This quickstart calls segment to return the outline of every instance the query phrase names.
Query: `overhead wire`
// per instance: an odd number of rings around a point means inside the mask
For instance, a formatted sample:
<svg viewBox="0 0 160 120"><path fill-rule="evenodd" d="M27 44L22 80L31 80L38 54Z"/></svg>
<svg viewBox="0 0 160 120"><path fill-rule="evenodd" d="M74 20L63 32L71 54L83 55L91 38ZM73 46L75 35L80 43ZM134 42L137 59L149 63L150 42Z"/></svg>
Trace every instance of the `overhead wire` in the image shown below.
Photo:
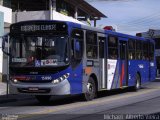
<svg viewBox="0 0 160 120"><path fill-rule="evenodd" d="M141 25L148 24L152 24L152 25L156 23L157 25L159 23L160 25L160 21L154 21L152 20L160 18L160 13L155 12L157 13L155 14L149 15L142 18L137 19L132 21L119 23L122 25L132 26L133 25Z"/></svg>

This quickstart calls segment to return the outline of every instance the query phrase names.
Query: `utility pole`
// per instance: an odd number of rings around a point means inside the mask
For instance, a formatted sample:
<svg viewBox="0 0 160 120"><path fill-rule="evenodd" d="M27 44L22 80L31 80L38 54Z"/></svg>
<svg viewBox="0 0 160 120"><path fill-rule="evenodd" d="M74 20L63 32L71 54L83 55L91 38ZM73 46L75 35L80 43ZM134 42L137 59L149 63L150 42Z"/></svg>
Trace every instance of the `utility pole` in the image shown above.
<svg viewBox="0 0 160 120"><path fill-rule="evenodd" d="M76 5L75 7L75 13L74 16L76 20L78 17L78 9Z"/></svg>
<svg viewBox="0 0 160 120"><path fill-rule="evenodd" d="M50 20L53 20L53 11L56 11L56 0L49 0L49 6L50 16Z"/></svg>

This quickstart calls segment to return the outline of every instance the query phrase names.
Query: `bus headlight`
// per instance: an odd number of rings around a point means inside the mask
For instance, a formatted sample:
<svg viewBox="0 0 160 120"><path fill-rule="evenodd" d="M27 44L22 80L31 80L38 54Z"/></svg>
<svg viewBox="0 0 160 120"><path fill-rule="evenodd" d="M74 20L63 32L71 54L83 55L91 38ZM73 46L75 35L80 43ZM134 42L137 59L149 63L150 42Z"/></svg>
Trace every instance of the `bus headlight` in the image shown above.
<svg viewBox="0 0 160 120"><path fill-rule="evenodd" d="M52 81L53 84L57 84L60 83L60 80L58 79Z"/></svg>
<svg viewBox="0 0 160 120"><path fill-rule="evenodd" d="M16 83L15 84L19 81L16 79L11 80L14 82L12 83Z"/></svg>
<svg viewBox="0 0 160 120"><path fill-rule="evenodd" d="M66 74L52 81L53 84L57 84L63 81L68 78L70 74L68 73L66 73Z"/></svg>

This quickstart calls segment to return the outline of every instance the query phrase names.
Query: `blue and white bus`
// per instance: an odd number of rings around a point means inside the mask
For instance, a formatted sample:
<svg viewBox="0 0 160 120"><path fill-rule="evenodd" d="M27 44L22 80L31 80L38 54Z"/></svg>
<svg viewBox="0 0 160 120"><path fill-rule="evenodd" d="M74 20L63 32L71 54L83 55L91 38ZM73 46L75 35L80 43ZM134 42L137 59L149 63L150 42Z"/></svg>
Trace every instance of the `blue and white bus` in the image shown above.
<svg viewBox="0 0 160 120"><path fill-rule="evenodd" d="M53 95L84 94L85 100L91 100L96 97L97 91L109 90L133 86L135 89L139 89L142 84L155 79L156 69L154 51L154 41L149 39L142 38L119 33L107 30L99 29L91 27L70 22L56 21L26 21L17 23L11 25L8 39L9 47L8 51L9 59L9 90L11 94L24 94L35 95L39 101L47 101ZM7 40L4 39L3 46Z"/></svg>

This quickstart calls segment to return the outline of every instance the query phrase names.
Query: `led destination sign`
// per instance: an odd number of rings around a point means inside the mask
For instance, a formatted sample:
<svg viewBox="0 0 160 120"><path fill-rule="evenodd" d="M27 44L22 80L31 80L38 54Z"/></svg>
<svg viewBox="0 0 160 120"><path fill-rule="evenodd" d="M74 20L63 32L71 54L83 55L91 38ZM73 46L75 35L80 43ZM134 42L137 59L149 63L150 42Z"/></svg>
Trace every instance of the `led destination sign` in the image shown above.
<svg viewBox="0 0 160 120"><path fill-rule="evenodd" d="M27 25L21 26L20 30L23 32L28 32L41 31L49 31L56 30L56 24L52 24L54 25Z"/></svg>
<svg viewBox="0 0 160 120"><path fill-rule="evenodd" d="M34 21L35 22L29 21L31 22L25 22L13 24L11 27L11 33L20 33L18 32L23 33L27 33L42 32L54 32L52 31L57 32L67 32L67 24L66 24L62 22L50 22L42 21L44 22Z"/></svg>

